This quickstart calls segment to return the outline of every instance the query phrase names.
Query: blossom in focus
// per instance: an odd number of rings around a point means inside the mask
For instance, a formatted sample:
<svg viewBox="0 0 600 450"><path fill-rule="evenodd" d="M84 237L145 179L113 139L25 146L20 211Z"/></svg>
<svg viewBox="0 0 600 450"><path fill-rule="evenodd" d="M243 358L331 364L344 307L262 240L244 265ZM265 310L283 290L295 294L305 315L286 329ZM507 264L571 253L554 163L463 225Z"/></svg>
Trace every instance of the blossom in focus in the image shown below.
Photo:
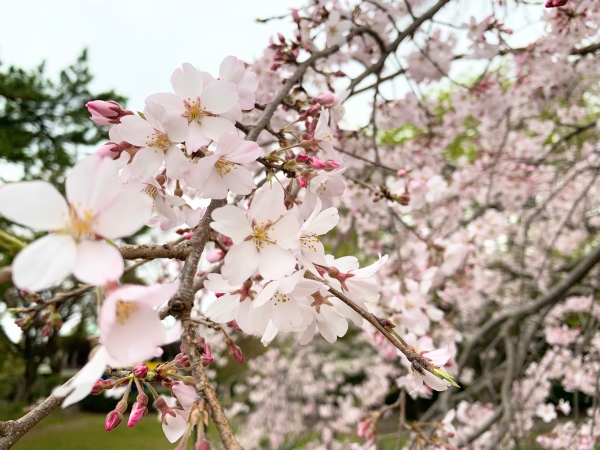
<svg viewBox="0 0 600 450"><path fill-rule="evenodd" d="M151 212L151 199L140 191L122 186L113 160L93 155L83 160L75 166L66 181L66 200L53 185L44 181L10 183L0 187L0 213L8 219L30 228L53 232L28 245L16 256L13 265L13 282L18 288L36 291L48 288L73 273L76 278L84 283L102 285L111 280L117 280L122 274L125 267L119 249L103 240L129 236L141 228Z"/></svg>
<svg viewBox="0 0 600 450"><path fill-rule="evenodd" d="M299 248L300 244L300 226L295 216L289 213L285 207L283 190L277 183L271 187L266 186L257 192L247 214L237 206L229 205L216 209L212 214L213 221L210 225L214 230L230 238L234 244L227 253L221 273L232 285L240 285L258 269L261 276L269 280L280 279L292 273L296 264L296 257L288 250Z"/></svg>
<svg viewBox="0 0 600 450"><path fill-rule="evenodd" d="M86 107L92 116L91 115L91 120L97 124L102 126L113 125L120 123L121 118L134 113L128 110L123 110L119 103L114 101L109 101L95 100L86 103Z"/></svg>
<svg viewBox="0 0 600 450"><path fill-rule="evenodd" d="M146 104L156 103L163 106L169 115L185 118L188 125L188 134L185 143L188 154L195 152L202 146L207 145L212 141L218 141L225 132L236 132L233 122L217 116L228 112L239 102L239 95L237 86L232 82L224 80L216 80L204 86L202 75L192 64L184 63L181 69L176 69L171 77L171 83L175 93L162 93L154 94L146 99Z"/></svg>
<svg viewBox="0 0 600 450"><path fill-rule="evenodd" d="M305 195L300 211L301 217L308 217L315 210L317 198L321 200L324 209L332 207L334 199L341 196L344 192L346 185L342 178L342 175L346 169L344 166L329 172L324 171L309 180Z"/></svg>
<svg viewBox="0 0 600 450"><path fill-rule="evenodd" d="M165 162L167 175L174 179L182 179L189 164L182 150L177 144L185 141L188 133L187 121L182 117L171 116L167 114L167 110L161 105L151 103L146 105L144 112L144 118L135 115L124 117L116 128L117 135L126 142L141 147L135 154L130 169L133 176L144 179L154 176Z"/></svg>
<svg viewBox="0 0 600 450"><path fill-rule="evenodd" d="M437 376L425 369L417 370L411 366L416 382L416 387L411 393L411 394L421 389L424 383L432 389L438 391L446 391L451 384L448 380L439 378ZM427 352L423 352L422 356L430 361L434 365L439 366L441 371L445 372L443 367L453 355L449 348L443 348Z"/></svg>
<svg viewBox="0 0 600 450"><path fill-rule="evenodd" d="M300 263L316 275L318 273L312 264L326 265L325 254L323 245L319 240L318 236L325 235L338 224L339 220L338 210L334 207L322 210L322 203L320 199L317 199L315 209L302 225L300 229L301 235L300 239L301 249Z"/></svg>
<svg viewBox="0 0 600 450"><path fill-rule="evenodd" d="M220 199L226 198L229 191L238 195L248 195L255 187L253 176L248 169L239 164L254 162L263 153L261 148L255 142L242 140L235 132L228 132L221 137L214 153L208 154L197 162L189 171L185 179L188 185L198 190L198 195L203 198Z"/></svg>
<svg viewBox="0 0 600 450"><path fill-rule="evenodd" d="M256 73L246 69L244 62L233 56L227 56L222 62L219 69L219 79L228 81L237 85L239 94L239 104L242 110L250 110L254 108L255 102L255 93L259 86L259 82Z"/></svg>
<svg viewBox="0 0 600 450"><path fill-rule="evenodd" d="M377 262L363 268L359 268L359 263L356 257L350 256L334 259L332 255L326 255L326 259L328 264L328 268L322 268L328 276L328 281L335 287L345 292L354 302L358 304L364 309L366 309L365 303L376 302L380 296L379 292L380 288L377 282L374 278L375 273L387 262L388 255L380 256Z"/></svg>

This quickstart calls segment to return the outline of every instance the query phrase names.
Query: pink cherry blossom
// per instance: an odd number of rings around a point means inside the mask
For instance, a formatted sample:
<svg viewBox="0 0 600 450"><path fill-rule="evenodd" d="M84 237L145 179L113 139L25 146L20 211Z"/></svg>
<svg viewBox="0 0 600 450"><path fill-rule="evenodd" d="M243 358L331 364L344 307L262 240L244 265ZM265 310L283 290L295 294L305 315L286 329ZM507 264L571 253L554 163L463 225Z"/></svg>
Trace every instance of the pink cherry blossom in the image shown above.
<svg viewBox="0 0 600 450"><path fill-rule="evenodd" d="M117 248L102 238L115 239L128 236L140 229L150 213L152 199L137 190L121 186L113 160L93 155L85 159L75 166L66 182L66 199L49 183L42 181L11 183L0 188L0 212L8 219L34 229L53 232L26 246L16 257L13 264L13 281L17 287L34 291L45 289L72 273L79 280L86 283L102 285L121 276L124 268L123 260Z"/></svg>
<svg viewBox="0 0 600 450"><path fill-rule="evenodd" d="M185 179L186 183L197 190L200 197L205 198L221 199L226 198L229 191L238 195L248 195L255 187L253 177L249 170L241 165L255 161L263 153L260 147L254 142L241 140L235 132L228 132L221 137L213 154L209 152L190 169Z"/></svg>
<svg viewBox="0 0 600 450"><path fill-rule="evenodd" d="M351 29L352 23L348 20L341 20L341 15L338 10L334 10L330 12L329 17L326 23L327 37L327 46L340 45L344 43L345 39L344 34Z"/></svg>
<svg viewBox="0 0 600 450"><path fill-rule="evenodd" d="M316 204L315 209L302 225L300 229L301 236L300 238L301 250L300 263L316 275L317 271L312 264L326 265L325 254L324 248L318 237L327 233L337 225L339 221L339 216L336 208L329 208L322 211L322 204L320 199L316 199Z"/></svg>
<svg viewBox="0 0 600 450"><path fill-rule="evenodd" d="M146 99L146 104L158 103L166 109L168 114L186 119L188 124L188 133L185 143L188 154L195 152L202 146L208 144L212 141L218 141L225 132L236 132L233 123L217 115L229 112L239 101L238 87L230 81L220 80L212 82L205 86L200 72L191 64L185 63L181 69L176 69L171 78L171 84L176 94L166 93L154 94Z"/></svg>

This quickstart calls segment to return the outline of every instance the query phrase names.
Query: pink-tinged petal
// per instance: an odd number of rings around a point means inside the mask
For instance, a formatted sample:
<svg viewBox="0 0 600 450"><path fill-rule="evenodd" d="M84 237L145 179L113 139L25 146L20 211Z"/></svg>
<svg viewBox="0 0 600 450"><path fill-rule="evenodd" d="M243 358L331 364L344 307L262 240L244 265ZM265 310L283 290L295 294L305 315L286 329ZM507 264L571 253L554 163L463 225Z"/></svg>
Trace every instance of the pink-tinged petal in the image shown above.
<svg viewBox="0 0 600 450"><path fill-rule="evenodd" d="M268 231L268 238L277 243L277 245L284 249L294 249L300 247L300 225L296 217L291 214L287 214L270 227Z"/></svg>
<svg viewBox="0 0 600 450"><path fill-rule="evenodd" d="M147 147L141 149L136 153L130 166L131 174L141 179L146 179L154 176L158 172L162 165L165 158L165 155L163 150L153 147Z"/></svg>
<svg viewBox="0 0 600 450"><path fill-rule="evenodd" d="M239 96L237 86L233 83L223 80L217 80L204 88L201 95L201 106L214 114L220 114L228 111L239 101Z"/></svg>
<svg viewBox="0 0 600 450"><path fill-rule="evenodd" d="M380 255L378 261L370 265L360 269L353 271L355 277L366 278L373 276L388 260L388 256L387 254L383 256Z"/></svg>
<svg viewBox="0 0 600 450"><path fill-rule="evenodd" d="M273 222L288 212L284 204L284 195L282 187L276 182L271 186L266 185L257 191L250 207L249 217L257 223L266 223L270 221Z"/></svg>
<svg viewBox="0 0 600 450"><path fill-rule="evenodd" d="M210 74L210 73L202 71L201 74L202 79L204 86L206 86L211 83L217 80Z"/></svg>
<svg viewBox="0 0 600 450"><path fill-rule="evenodd" d="M239 103L236 103L230 110L225 113L220 114L219 117L223 118L234 124L239 121L243 121L243 112L241 107Z"/></svg>
<svg viewBox="0 0 600 450"><path fill-rule="evenodd" d="M56 397L66 397L61 406L63 409L73 404L78 402L90 394L96 381L101 378L109 359L108 354L104 347L99 347L95 352L89 362L68 382L53 390L52 394Z"/></svg>
<svg viewBox="0 0 600 450"><path fill-rule="evenodd" d="M165 435L169 442L173 443L179 440L183 435L187 427L187 418L188 414L178 410L176 412L176 416L174 417L168 414L165 415L166 425L163 421L162 425L163 431Z"/></svg>
<svg viewBox="0 0 600 450"><path fill-rule="evenodd" d="M138 187L126 185L122 187L120 195L115 198L113 202L97 213L93 225L94 232L103 237L110 239L116 239L129 236L135 233L142 228L152 212L152 206L153 202L151 197L139 191Z"/></svg>
<svg viewBox="0 0 600 450"><path fill-rule="evenodd" d="M171 344L181 340L182 335L183 331L183 327L180 321L176 321L174 325L170 328L166 330L164 346L165 345Z"/></svg>
<svg viewBox="0 0 600 450"><path fill-rule="evenodd" d="M172 392L177 399L180 404L185 410L189 410L197 397L197 392L194 386L187 385L180 381L176 381L173 385L171 389Z"/></svg>
<svg viewBox="0 0 600 450"><path fill-rule="evenodd" d="M149 306L138 302L121 301L117 305L117 320L108 328L101 329L101 338L110 356L124 366L131 366L154 357L156 347L163 345L166 340L166 331L160 320L156 311Z"/></svg>
<svg viewBox="0 0 600 450"><path fill-rule="evenodd" d="M183 143L187 139L188 133L188 122L185 118L177 116L171 116L166 118L163 124L166 133L170 141L174 143Z"/></svg>
<svg viewBox="0 0 600 450"><path fill-rule="evenodd" d="M148 130L147 125L148 123L154 129L155 129L163 133L167 132L163 126L163 123L169 115L165 107L159 104L155 103L148 103L144 109L144 116L147 123L144 127Z"/></svg>
<svg viewBox="0 0 600 450"><path fill-rule="evenodd" d="M124 267L123 259L118 249L104 241L93 241L88 240L80 242L77 246L77 255L73 272L75 277L80 281L88 284L97 285L103 285L110 281L114 281L119 279L123 273Z"/></svg>
<svg viewBox="0 0 600 450"><path fill-rule="evenodd" d="M235 125L229 121L223 118L217 117L205 117L202 121L200 126L202 134L209 140L219 141L220 138L223 134L231 132L236 132Z"/></svg>
<svg viewBox="0 0 600 450"><path fill-rule="evenodd" d="M72 272L75 265L77 251L75 241L70 235L56 234L50 234L39 239L30 244L18 253L13 262L13 269L12 278L16 288L37 291L45 289L62 280Z"/></svg>
<svg viewBox="0 0 600 450"><path fill-rule="evenodd" d="M73 169L67 178L66 183L66 197L70 205L76 210L79 217L83 218L91 213L93 217L113 202L120 194L122 189L122 185L118 175L115 161L109 158L102 158L96 155L91 155L79 162Z"/></svg>
<svg viewBox="0 0 600 450"><path fill-rule="evenodd" d="M290 274L294 271L296 263L296 258L288 251L274 244L266 245L260 250L260 259L258 269L262 277L268 280L278 280Z"/></svg>
<svg viewBox="0 0 600 450"><path fill-rule="evenodd" d="M203 127L199 124L194 121L189 123L188 128L188 135L185 142L187 154L191 154L197 151L201 147L210 143L210 139L204 135L203 131L204 131ZM210 118L206 117L203 122Z"/></svg>
<svg viewBox="0 0 600 450"><path fill-rule="evenodd" d="M232 82L237 84L241 80L244 73L245 66L242 61L238 60L235 56L227 56L222 62L219 69L219 78L225 80Z"/></svg>
<svg viewBox="0 0 600 450"><path fill-rule="evenodd" d="M249 141L242 141L233 152L229 153L227 159L239 164L243 164L253 162L259 157L263 155L263 150L255 142Z"/></svg>
<svg viewBox="0 0 600 450"><path fill-rule="evenodd" d="M231 285L227 280L223 279L222 274L216 274L212 273L207 275L207 279L204 283L204 288L215 293L228 293L238 289L242 286L238 285Z"/></svg>
<svg viewBox="0 0 600 450"><path fill-rule="evenodd" d="M252 301L247 298L244 302L239 303L235 311L235 320L241 330L247 334L257 334L263 331L268 321L268 313L266 316L265 313L264 308L258 308L256 309L252 308Z"/></svg>
<svg viewBox="0 0 600 450"><path fill-rule="evenodd" d="M167 176L173 179L183 179L186 171L190 168L190 164L188 160L185 156L181 148L175 145L171 145L167 150L165 156Z"/></svg>
<svg viewBox="0 0 600 450"><path fill-rule="evenodd" d="M145 288L146 290L143 296L139 300L151 306L156 308L161 306L169 300L178 290L181 282L177 280L171 283L167 283L159 284Z"/></svg>
<svg viewBox="0 0 600 450"><path fill-rule="evenodd" d="M358 326L362 325L363 321L362 317L350 307L336 298L330 298L329 300L332 302L334 311L341 316L351 320Z"/></svg>
<svg viewBox="0 0 600 450"><path fill-rule="evenodd" d="M229 172L224 173L222 177L221 177L226 189L230 190L233 193L239 195L249 195L256 186L252 175L249 170L242 166L235 165ZM205 194L207 198L225 198L226 194L222 197L209 196Z"/></svg>
<svg viewBox="0 0 600 450"><path fill-rule="evenodd" d="M147 104L155 103L159 104L165 108L168 114L181 116L185 111L185 107L181 99L176 95L172 93L158 93L150 96L145 100L146 105Z"/></svg>
<svg viewBox="0 0 600 450"><path fill-rule="evenodd" d="M253 308L258 308L266 304L271 301L272 297L274 296L278 289L280 284L278 281L272 281L263 286L262 291L257 295L252 304Z"/></svg>
<svg viewBox="0 0 600 450"><path fill-rule="evenodd" d="M303 279L305 272L304 270L300 270L295 272L291 275L282 279L275 283L279 283L279 292L283 294L287 294L291 293L302 279ZM316 291L319 287L316 287L311 293ZM299 296L304 296L304 295L293 293Z"/></svg>
<svg viewBox="0 0 600 450"><path fill-rule="evenodd" d="M121 123L117 127L119 136L128 143L138 146L145 146L150 142L150 138L155 132L154 127L146 120L136 115L128 115L120 119Z"/></svg>
<svg viewBox="0 0 600 450"><path fill-rule="evenodd" d="M185 178L185 183L201 192L204 188L205 184L214 168L215 164L219 158L219 156L215 154L200 159L197 163L192 165Z"/></svg>
<svg viewBox="0 0 600 450"><path fill-rule="evenodd" d="M254 243L249 240L238 245L231 247L224 259L225 263L221 270L223 277L229 281L233 285L240 285L246 280L251 277L258 267L259 261L259 256Z"/></svg>
<svg viewBox="0 0 600 450"><path fill-rule="evenodd" d="M320 315L324 318L330 329L334 335L333 340L327 339L331 343L335 342L338 337L343 337L346 333L348 329L348 324L347 320L339 315L335 312L334 308L328 305L321 305L320 310ZM321 323L318 323L319 329L321 329Z"/></svg>
<svg viewBox="0 0 600 450"><path fill-rule="evenodd" d="M174 91L180 99L194 101L198 97L199 97L203 90L203 84L200 72L192 65L188 63L184 63L181 69L176 69L171 76L171 83Z"/></svg>
<svg viewBox="0 0 600 450"><path fill-rule="evenodd" d="M432 363L436 365L441 366L445 365L452 356L452 351L450 347L442 348L428 352L424 353L423 356L431 360Z"/></svg>
<svg viewBox="0 0 600 450"><path fill-rule="evenodd" d="M218 298L209 305L205 312L205 315L217 323L224 323L229 322L235 319L235 313L234 315L235 308L239 302L239 295L231 295L227 294Z"/></svg>
<svg viewBox="0 0 600 450"><path fill-rule="evenodd" d="M433 374L425 370L423 377L424 377L424 382L432 389L438 391L444 391L448 389L451 385L450 381L444 380L439 378Z"/></svg>
<svg viewBox="0 0 600 450"><path fill-rule="evenodd" d="M223 177L221 177L215 169L210 174L205 184L201 194L201 198L209 199L225 199L229 191Z"/></svg>
<svg viewBox="0 0 600 450"><path fill-rule="evenodd" d="M8 183L0 188L0 214L9 220L31 228L42 230L57 230L63 228L69 221L69 209L66 201L54 186L44 181L28 181L30 182Z"/></svg>
<svg viewBox="0 0 600 450"><path fill-rule="evenodd" d="M243 211L239 208L233 205L226 205L213 211L212 216L214 222L211 222L210 226L216 231L226 236L231 238L234 244L239 244L243 243L245 239L253 233L252 227Z"/></svg>

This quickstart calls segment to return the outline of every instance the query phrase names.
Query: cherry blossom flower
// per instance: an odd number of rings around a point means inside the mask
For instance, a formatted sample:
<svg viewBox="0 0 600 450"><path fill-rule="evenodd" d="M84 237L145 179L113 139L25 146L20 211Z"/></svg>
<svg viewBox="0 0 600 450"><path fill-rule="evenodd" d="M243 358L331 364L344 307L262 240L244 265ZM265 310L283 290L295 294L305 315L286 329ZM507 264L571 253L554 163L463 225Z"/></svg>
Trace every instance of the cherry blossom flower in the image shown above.
<svg viewBox="0 0 600 450"><path fill-rule="evenodd" d="M321 200L317 198L315 208L312 214L306 220L300 228L301 235L300 239L301 249L300 263L316 275L318 273L313 264L326 265L324 246L319 240L318 236L324 235L336 226L339 221L339 215L336 208L329 208L322 211L322 204Z"/></svg>
<svg viewBox="0 0 600 450"><path fill-rule="evenodd" d="M17 287L34 291L44 290L72 273L79 280L85 283L102 285L121 276L124 268L123 260L117 248L107 243L103 238L116 239L131 235L141 228L151 211L151 199L137 190L121 186L113 160L92 155L75 166L66 182L66 199L49 183L41 181L10 183L0 188L0 213L10 220L34 229L52 232L25 247L16 257L13 263L13 281Z"/></svg>
<svg viewBox="0 0 600 450"><path fill-rule="evenodd" d="M228 191L238 195L248 195L255 187L253 176L248 169L239 164L254 162L263 153L261 148L254 142L242 140L235 132L224 133L219 141L214 154L209 152L192 167L185 179L188 185L198 190L198 195L203 198L222 199L227 197Z"/></svg>
<svg viewBox="0 0 600 450"><path fill-rule="evenodd" d="M536 410L536 416L541 418L544 423L549 423L553 421L553 420L557 418L556 407L550 403L545 404L540 404Z"/></svg>
<svg viewBox="0 0 600 450"><path fill-rule="evenodd" d="M411 367L416 381L416 386L413 392L419 391L424 383L432 389L438 391L446 391L451 385L451 383L445 379L438 378L436 375L426 370L417 370L413 367ZM443 367L448 361L452 357L452 353L449 348L445 348L422 353L423 357L428 359L433 364L440 367L440 370L444 371Z"/></svg>
<svg viewBox="0 0 600 450"><path fill-rule="evenodd" d="M322 204L322 208L326 209L332 207L334 198L341 196L344 192L346 186L341 176L346 169L344 166L330 172L323 171L309 180L302 206L300 211L301 217L308 217L314 210L316 206L316 202L317 198L321 200Z"/></svg>
<svg viewBox="0 0 600 450"><path fill-rule="evenodd" d="M228 205L215 210L212 215L213 221L210 225L214 230L232 239L234 245L230 248L225 258L221 274L233 285L240 285L258 269L259 273L266 279L273 280L280 279L292 273L296 264L296 257L288 250L300 247L300 226L296 218L286 210L284 203L284 195L283 190L277 183L271 187L264 187L256 193L247 215L241 208L232 205Z"/></svg>
<svg viewBox="0 0 600 450"><path fill-rule="evenodd" d="M336 45L340 45L344 43L345 39L344 34L351 29L352 23L348 20L342 20L339 12L335 10L330 12L328 19L326 23L327 37L327 46L330 47Z"/></svg>
<svg viewBox="0 0 600 450"><path fill-rule="evenodd" d="M167 344L167 333L155 309L169 300L179 287L179 281L173 283L150 286L125 285L109 294L103 303L99 316L100 338L110 356L123 366L130 366L155 356L157 347Z"/></svg>
<svg viewBox="0 0 600 450"><path fill-rule="evenodd" d="M379 290L379 286L373 276L387 261L389 255L379 256L378 262L360 269L357 257L350 256L334 259L332 255L326 255L326 259L328 264L328 268L322 268L327 275L328 281L335 287L340 289L346 293L349 297L363 308L366 309L365 303L374 302L380 297Z"/></svg>
<svg viewBox="0 0 600 450"><path fill-rule="evenodd" d="M234 56L227 56L222 62L219 69L219 79L228 81L237 85L239 94L239 104L242 110L252 110L255 105L255 93L259 85L259 81L256 74L252 71L246 69L245 64Z"/></svg>
<svg viewBox="0 0 600 450"><path fill-rule="evenodd" d="M133 115L122 118L121 122L117 127L117 132L120 138L132 144L142 148L135 153L130 169L133 176L144 179L154 176L165 161L167 175L174 179L183 179L189 163L182 150L177 144L185 141L188 133L186 118L169 115L164 107L158 104L151 103L146 105L144 112L144 118Z"/></svg>
<svg viewBox="0 0 600 450"><path fill-rule="evenodd" d="M203 145L208 145L211 141L218 141L225 132L235 132L235 127L231 121L217 116L231 110L239 101L238 87L233 82L222 80L217 80L205 86L200 72L192 64L184 63L181 69L176 69L171 78L171 84L176 94L164 93L154 94L146 99L146 104L157 103L166 108L168 114L185 118L188 123L188 134L185 143L188 154L195 152Z"/></svg>

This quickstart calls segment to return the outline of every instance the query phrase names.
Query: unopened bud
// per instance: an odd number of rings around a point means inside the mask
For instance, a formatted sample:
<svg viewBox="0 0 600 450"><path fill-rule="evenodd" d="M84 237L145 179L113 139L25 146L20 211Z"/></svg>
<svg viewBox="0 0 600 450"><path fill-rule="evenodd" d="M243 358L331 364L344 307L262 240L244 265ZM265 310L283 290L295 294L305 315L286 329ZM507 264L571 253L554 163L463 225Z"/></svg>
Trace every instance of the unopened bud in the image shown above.
<svg viewBox="0 0 600 450"><path fill-rule="evenodd" d="M118 102L112 101L93 100L87 103L86 106L92 117L90 119L99 125L114 125L120 123L121 117L134 114L133 112L128 110L123 110Z"/></svg>
<svg viewBox="0 0 600 450"><path fill-rule="evenodd" d="M134 426L147 414L148 410L147 406L143 402L137 401L133 403L131 412L127 423L127 427L131 428ZM147 397L146 402L147 404Z"/></svg>
<svg viewBox="0 0 600 450"><path fill-rule="evenodd" d="M148 369L149 368L144 365L136 365L133 369L132 372L133 374L136 378L145 379L148 373Z"/></svg>
<svg viewBox="0 0 600 450"><path fill-rule="evenodd" d="M94 385L91 392L92 395L97 395L103 392L104 388L104 381L102 380L97 380L94 384Z"/></svg>
<svg viewBox="0 0 600 450"><path fill-rule="evenodd" d="M211 450L211 448L210 444L207 440L203 439L198 441L197 441L195 445L195 450Z"/></svg>
<svg viewBox="0 0 600 450"><path fill-rule="evenodd" d="M230 339L229 338L226 342L229 347L230 354L234 359L240 363L244 363L244 359L243 354L239 346L238 346Z"/></svg>
<svg viewBox="0 0 600 450"><path fill-rule="evenodd" d="M221 261L224 257L224 252L219 248L213 248L208 252L206 257L207 261L211 263L215 263Z"/></svg>
<svg viewBox="0 0 600 450"><path fill-rule="evenodd" d="M317 103L323 106L328 107L333 106L336 100L336 98L335 94L328 92L326 93L321 94L318 96L313 98L312 101L313 103Z"/></svg>
<svg viewBox="0 0 600 450"><path fill-rule="evenodd" d="M105 429L106 431L110 431L117 427L121 422L123 418L123 414L118 411L114 410L110 412L109 412L107 416L106 415L105 425Z"/></svg>
<svg viewBox="0 0 600 450"><path fill-rule="evenodd" d="M397 175L399 178L403 178L407 173L408 172L404 169L400 169L397 171Z"/></svg>
<svg viewBox="0 0 600 450"><path fill-rule="evenodd" d="M296 161L301 162L299 163L304 163L308 161L310 157L305 153L301 153L296 157Z"/></svg>
<svg viewBox="0 0 600 450"><path fill-rule="evenodd" d="M307 186L308 182L306 178L301 176L297 176L295 179L299 187L304 188Z"/></svg>
<svg viewBox="0 0 600 450"><path fill-rule="evenodd" d="M296 24L300 25L301 18L297 9L292 9L292 11L291 15L293 20Z"/></svg>
<svg viewBox="0 0 600 450"><path fill-rule="evenodd" d="M328 172L332 171L340 167L340 164L335 161L331 160L327 160L324 165L324 170Z"/></svg>
<svg viewBox="0 0 600 450"><path fill-rule="evenodd" d="M319 158L315 157L309 157L308 164L308 165L314 169L322 169L325 167L325 163L322 162Z"/></svg>

